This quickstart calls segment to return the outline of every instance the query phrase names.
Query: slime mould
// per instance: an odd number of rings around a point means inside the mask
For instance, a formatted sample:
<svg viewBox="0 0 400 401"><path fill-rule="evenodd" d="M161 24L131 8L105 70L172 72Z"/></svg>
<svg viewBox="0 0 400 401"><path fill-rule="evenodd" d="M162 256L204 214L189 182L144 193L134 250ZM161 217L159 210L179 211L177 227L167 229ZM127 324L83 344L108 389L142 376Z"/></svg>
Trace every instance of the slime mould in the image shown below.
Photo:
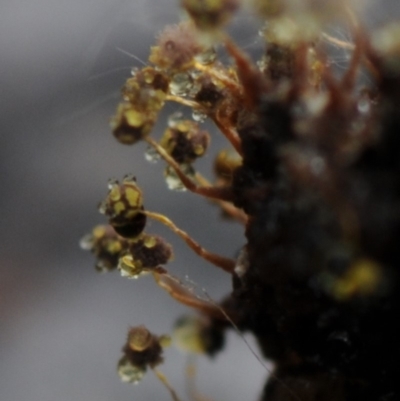
<svg viewBox="0 0 400 401"><path fill-rule="evenodd" d="M397 362L400 358L399 331L394 323L400 312L399 248L400 236L400 27L395 22L369 33L365 30L348 7L340 2L253 1L252 5L266 24L262 32L265 48L262 58L256 65L230 38L223 29L240 6L239 1L217 0L205 2L186 0L181 3L189 18L178 25L167 27L151 50L148 65L128 80L123 90L124 99L112 121L113 134L125 145L147 140L151 159L163 159L167 164L165 172L170 189L188 190L211 199L229 216L244 225L246 241L237 259L233 260L207 251L166 217L145 209L141 192L134 178L112 183L101 211L109 218L110 226L95 229L82 244L94 253L102 270L120 269L124 276L137 277L145 273L153 275L158 285L180 302L198 310L198 317L180 319L173 333L179 344L188 351L213 355L223 348L225 331L234 327L255 336L263 356L276 365L261 395L261 401L387 401L400 399ZM163 267L172 258L172 249L163 239L143 233L148 219L155 219L171 228L200 256L230 274L233 284L233 292L218 304L199 297ZM214 167L216 179L213 185L194 168L195 160L206 152L211 136L199 126L206 118L213 122L232 147L218 154ZM149 134L164 103L176 102L192 109L194 120L173 116L163 137L158 141ZM327 49L329 44L343 48L350 54L346 71L339 74L332 69ZM345 42L327 34L324 27L333 20L349 25L353 41ZM153 361L141 360L134 370L132 381L124 375L124 381L137 382L143 375L147 362L151 368L162 361L158 337L154 337L157 351ZM234 62L229 66L220 63L213 45L221 42ZM134 367L139 350L132 351L127 341L122 366ZM162 376L173 397L178 396ZM369 79L360 80L361 73Z"/></svg>

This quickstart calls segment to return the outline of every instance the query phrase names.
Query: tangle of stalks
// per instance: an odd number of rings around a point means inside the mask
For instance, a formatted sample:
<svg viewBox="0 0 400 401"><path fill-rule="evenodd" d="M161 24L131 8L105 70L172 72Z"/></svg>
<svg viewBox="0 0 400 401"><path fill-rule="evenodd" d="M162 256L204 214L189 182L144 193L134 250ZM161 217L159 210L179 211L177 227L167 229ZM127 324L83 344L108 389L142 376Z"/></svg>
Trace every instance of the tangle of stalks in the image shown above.
<svg viewBox="0 0 400 401"><path fill-rule="evenodd" d="M130 146L142 140L148 143L147 159L164 161L166 182L170 189L190 191L213 201L228 216L242 224L246 239L237 259L211 253L167 217L145 208L141 190L134 175L110 182L108 193L99 210L108 217L108 225L98 226L82 240L82 246L95 254L99 271L119 270L124 277L137 278L145 274L152 275L158 285L178 301L197 311L194 315L179 319L173 333L179 345L190 353L213 355L223 349L225 332L232 329L253 334L265 359L273 362L275 367L262 392L260 401L387 401L400 399L397 363L400 359L400 331L395 323L400 313L400 24L393 23L372 31L366 31L347 2L328 0L252 0L180 0L188 18L161 31L145 66L128 78L122 90L122 100L111 122L113 134L119 142ZM165 267L172 256L172 248L162 237L145 232L149 218L167 226L201 257L225 272L232 284L232 292L219 303L197 296ZM142 325L130 329L118 370L122 381L137 383L150 368L166 387L175 401L180 397L157 367L163 362L162 349L169 341L166 336L157 336ZM225 27L245 3L262 25L263 55L256 63L226 34ZM211 182L194 168L195 161L206 153L211 137L219 132L226 138L227 148L219 153L214 164L215 181ZM166 102L175 102L192 110L193 119L172 115L161 138L153 137L153 128ZM335 71L328 51L332 46L346 51L350 58L344 71ZM352 35L349 43L331 35L328 28L335 24L346 27ZM220 63L216 50L217 45L230 56L231 64ZM212 135L201 125L206 119L214 124Z"/></svg>

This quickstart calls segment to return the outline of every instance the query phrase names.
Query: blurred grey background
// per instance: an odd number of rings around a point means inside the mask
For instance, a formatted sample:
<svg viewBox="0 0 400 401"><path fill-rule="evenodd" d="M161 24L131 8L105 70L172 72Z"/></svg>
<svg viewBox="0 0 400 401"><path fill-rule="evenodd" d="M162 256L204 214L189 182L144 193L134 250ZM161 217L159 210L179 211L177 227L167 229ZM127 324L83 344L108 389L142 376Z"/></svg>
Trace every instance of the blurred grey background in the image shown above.
<svg viewBox="0 0 400 401"><path fill-rule="evenodd" d="M141 66L137 58L145 60L155 35L165 24L178 21L178 8L173 0L1 0L0 9L0 206L0 401L50 401L169 400L169 394L150 373L137 387L119 383L115 368L129 325L145 324L156 333L169 333L175 319L187 311L155 286L151 278L134 281L123 279L116 273L105 275L95 274L93 256L78 249L79 239L95 225L105 221L96 211L96 206L106 193L106 179L134 172L143 188L147 209L165 213L206 247L233 258L244 242L243 229L235 223L220 220L218 209L189 193L172 193L166 189L162 175L162 163L154 165L145 162L142 145L127 147L119 144L111 137L108 122L119 99L119 91L133 66ZM232 334L228 337L227 350L212 361L199 361L199 390L216 400L256 400L267 374L240 338ZM174 246L176 257L168 268L181 278L187 275L215 299L220 299L230 288L229 278L195 256L164 228L153 222L149 231L164 235ZM172 348L166 351L166 362L162 369L183 399L188 399L184 391L186 378L184 371L185 357ZM398 0L370 2L368 23L378 24L400 14ZM249 49L257 42L257 28L244 22L241 26L240 44ZM213 146L209 156L199 166L209 176L212 156L225 143L213 133ZM180 107L170 105L165 112L176 112ZM158 133L166 122L160 121Z"/></svg>

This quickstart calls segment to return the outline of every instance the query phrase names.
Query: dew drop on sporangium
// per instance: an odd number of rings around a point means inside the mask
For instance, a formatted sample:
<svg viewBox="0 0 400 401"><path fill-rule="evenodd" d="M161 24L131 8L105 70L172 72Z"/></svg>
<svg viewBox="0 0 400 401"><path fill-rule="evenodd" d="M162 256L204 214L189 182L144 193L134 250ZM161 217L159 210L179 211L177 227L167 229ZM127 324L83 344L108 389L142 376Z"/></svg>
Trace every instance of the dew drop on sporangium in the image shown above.
<svg viewBox="0 0 400 401"><path fill-rule="evenodd" d="M153 147L149 146L148 146L145 152L145 160L151 163L156 163L160 160L160 156L159 154Z"/></svg>
<svg viewBox="0 0 400 401"><path fill-rule="evenodd" d="M167 185L168 189L175 191L180 191L182 192L187 190L186 188L177 175L175 171L172 167L168 166L164 171L165 181ZM194 179L195 175L195 171L191 165L187 164L182 164L181 167L182 171L190 178Z"/></svg>
<svg viewBox="0 0 400 401"><path fill-rule="evenodd" d="M202 123L206 120L207 116L204 112L198 109L194 109L192 113L192 119L197 122Z"/></svg>
<svg viewBox="0 0 400 401"><path fill-rule="evenodd" d="M86 234L80 239L79 244L80 248L83 250L91 250L94 244L94 238L92 234Z"/></svg>
<svg viewBox="0 0 400 401"><path fill-rule="evenodd" d="M173 77L169 85L169 90L172 95L177 96L185 96L189 95L193 85L193 80L191 76L187 73L178 73L173 76Z"/></svg>

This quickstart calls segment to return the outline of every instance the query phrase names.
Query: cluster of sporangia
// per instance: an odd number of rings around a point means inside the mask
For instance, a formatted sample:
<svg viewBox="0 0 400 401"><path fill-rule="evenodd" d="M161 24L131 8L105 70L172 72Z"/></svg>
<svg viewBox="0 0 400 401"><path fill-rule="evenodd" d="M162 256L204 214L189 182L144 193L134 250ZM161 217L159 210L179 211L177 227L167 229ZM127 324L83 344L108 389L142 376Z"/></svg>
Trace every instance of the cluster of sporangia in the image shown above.
<svg viewBox="0 0 400 401"><path fill-rule="evenodd" d="M263 355L276 364L261 396L262 401L300 400L327 401L387 401L400 399L397 362L400 358L400 331L395 322L400 314L400 283L398 270L400 257L400 24L391 24L370 33L364 31L345 1L323 0L262 0L249 2L265 24L261 32L265 47L262 59L255 65L222 30L242 3L238 0L181 0L189 18L177 25L167 27L159 36L157 45L151 48L148 66L135 71L122 90L123 98L112 121L113 135L122 143L130 145L145 140L149 146L146 156L151 161L161 158L167 163L165 174L169 188L191 191L214 200L225 212L245 225L247 240L236 261L208 252L166 217L144 209L142 193L133 176L110 182L107 196L99 210L109 218L109 225L96 227L82 244L97 257L97 268L102 271L118 269L124 277L136 278L146 273L152 274L159 285L179 301L200 311L199 317L180 320L176 332L186 350L212 355L223 347L224 331L232 326L255 335ZM233 280L233 292L218 305L198 297L163 267L172 258L172 249L162 238L145 232L147 218L155 219L171 228L199 255L229 273ZM142 326L130 329L118 370L123 381L137 383L148 368L152 368L177 400L177 395L156 367L161 361L166 338L155 336ZM194 162L206 152L211 137L200 125L207 117L227 139L232 149L220 152L215 163L216 182L213 186L193 168ZM159 142L151 136L157 118L167 100L192 108L193 120L173 115ZM345 72L333 71L327 52L328 45L343 48L350 57ZM326 33L324 28L334 22L351 30L352 42L345 42ZM222 44L234 62L227 66L218 61L213 45Z"/></svg>

